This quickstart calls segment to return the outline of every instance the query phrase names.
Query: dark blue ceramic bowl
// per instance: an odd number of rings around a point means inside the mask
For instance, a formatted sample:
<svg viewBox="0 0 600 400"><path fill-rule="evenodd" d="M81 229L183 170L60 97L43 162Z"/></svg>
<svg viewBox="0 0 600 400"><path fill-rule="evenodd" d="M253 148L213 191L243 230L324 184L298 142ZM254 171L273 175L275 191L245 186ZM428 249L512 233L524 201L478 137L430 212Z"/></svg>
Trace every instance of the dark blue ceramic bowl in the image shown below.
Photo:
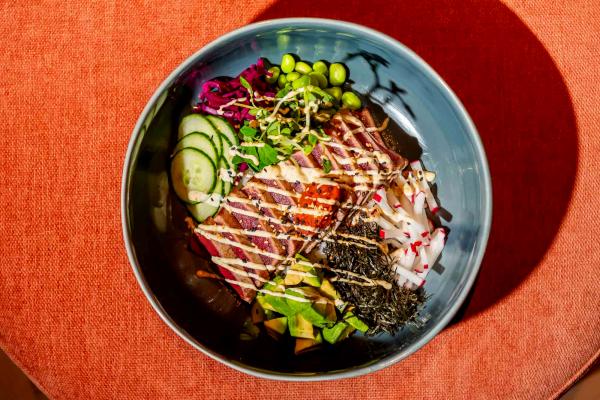
<svg viewBox="0 0 600 400"><path fill-rule="evenodd" d="M485 153L474 125L457 97L434 71L412 51L388 36L364 27L340 21L301 18L274 20L253 24L225 35L200 50L184 62L161 84L144 109L133 132L125 161L122 188L122 211L124 239L133 270L145 294L162 319L186 341L209 356L243 372L274 379L303 380L331 379L361 375L392 365L421 348L446 326L462 304L476 277L485 249L491 223L491 183ZM290 52L312 61L323 59L344 62L349 67L354 89L367 97L377 112L389 115L393 121L392 131L402 146L404 154L412 159L420 156L429 170L437 171L437 187L442 206L448 211L444 225L450 228L450 235L436 272L429 274L425 289L431 296L424 311L421 328L406 328L393 337L385 335L369 338L356 335L340 344L296 357L269 338L247 343L239 340L239 325L247 312L219 282L195 279L194 272L198 266L206 265L208 258L192 254L186 247L185 211L169 188L168 167L178 121L193 94L182 85L192 71L203 80L225 75L235 75L262 56L277 62L282 54Z"/></svg>

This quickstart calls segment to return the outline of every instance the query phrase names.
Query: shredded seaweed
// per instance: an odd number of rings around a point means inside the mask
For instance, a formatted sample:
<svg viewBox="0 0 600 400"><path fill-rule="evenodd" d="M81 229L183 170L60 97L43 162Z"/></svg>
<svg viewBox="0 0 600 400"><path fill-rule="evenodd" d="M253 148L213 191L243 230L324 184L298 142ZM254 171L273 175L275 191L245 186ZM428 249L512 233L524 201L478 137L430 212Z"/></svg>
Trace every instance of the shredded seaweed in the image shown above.
<svg viewBox="0 0 600 400"><path fill-rule="evenodd" d="M380 286L363 286L337 281L333 283L343 300L355 305L358 317L368 324L370 328L366 334L370 336L382 333L394 334L407 323L414 323L426 298L426 294L423 289L413 290L398 286L393 269L394 260L380 249L367 249L357 246L349 246L332 242L324 242L323 252L326 256L329 265L363 275L369 278L384 280L393 284L390 290ZM377 227L375 223L360 223L343 229L339 231L372 239L377 239Z"/></svg>

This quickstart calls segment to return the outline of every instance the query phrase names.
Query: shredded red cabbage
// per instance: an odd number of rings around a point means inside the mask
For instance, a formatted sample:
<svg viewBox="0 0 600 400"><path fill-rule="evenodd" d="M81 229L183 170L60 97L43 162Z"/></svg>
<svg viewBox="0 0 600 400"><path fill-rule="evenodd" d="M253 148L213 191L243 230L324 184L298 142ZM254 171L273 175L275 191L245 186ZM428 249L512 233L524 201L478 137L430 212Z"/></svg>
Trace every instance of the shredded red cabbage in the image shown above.
<svg viewBox="0 0 600 400"><path fill-rule="evenodd" d="M232 105L222 108L219 114L219 108L235 99L246 98L239 103L250 104L250 100L247 89L241 85L239 77L241 76L249 82L256 95L263 96L274 97L276 90L274 86L267 83L264 76L268 74L264 58L259 58L256 63L251 65L234 78L217 78L204 82L198 95L197 102L193 107L195 111L216 115L220 115L228 120L235 125L239 125L245 120L255 119L250 113L248 108ZM264 106L264 101L255 101L256 106Z"/></svg>

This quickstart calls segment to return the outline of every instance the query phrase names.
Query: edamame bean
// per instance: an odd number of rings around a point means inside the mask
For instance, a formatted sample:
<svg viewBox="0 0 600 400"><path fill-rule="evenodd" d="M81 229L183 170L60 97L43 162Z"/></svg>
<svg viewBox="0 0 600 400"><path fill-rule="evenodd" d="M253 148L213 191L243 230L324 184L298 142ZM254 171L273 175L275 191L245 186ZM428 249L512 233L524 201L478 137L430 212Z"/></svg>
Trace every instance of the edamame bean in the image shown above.
<svg viewBox="0 0 600 400"><path fill-rule="evenodd" d="M305 75L301 77L292 82L292 88L295 90L308 85L311 83L310 78L308 75Z"/></svg>
<svg viewBox="0 0 600 400"><path fill-rule="evenodd" d="M302 74L308 74L313 71L312 70L311 66L307 63L303 61L300 61L295 64L295 71L296 71Z"/></svg>
<svg viewBox="0 0 600 400"><path fill-rule="evenodd" d="M327 85L327 79L323 74L316 72L312 72L307 75L311 78L311 83L315 86L317 86L321 88L325 88Z"/></svg>
<svg viewBox="0 0 600 400"><path fill-rule="evenodd" d="M342 104L343 106L352 110L356 110L360 108L362 104L360 99L358 97L354 92L344 92L342 96Z"/></svg>
<svg viewBox="0 0 600 400"><path fill-rule="evenodd" d="M329 81L332 86L341 86L346 80L346 70L343 64L338 63L330 64L329 73Z"/></svg>
<svg viewBox="0 0 600 400"><path fill-rule="evenodd" d="M288 54L283 55L281 63L281 70L286 74L291 72L294 70L296 63L294 58L293 55L292 55L288 53Z"/></svg>
<svg viewBox="0 0 600 400"><path fill-rule="evenodd" d="M342 97L342 91L340 87L332 87L324 89L324 90L331 95L338 101L340 101Z"/></svg>
<svg viewBox="0 0 600 400"><path fill-rule="evenodd" d="M275 66L272 67L268 69L268 71L271 75L266 77L266 81L271 84L275 83L277 82L280 75L280 71L279 67Z"/></svg>
<svg viewBox="0 0 600 400"><path fill-rule="evenodd" d="M313 70L324 75L327 75L328 71L328 69L327 64L323 61L318 61L313 64Z"/></svg>
<svg viewBox="0 0 600 400"><path fill-rule="evenodd" d="M279 88L283 88L286 85L287 81L286 76L282 74L280 74L277 83Z"/></svg>
<svg viewBox="0 0 600 400"><path fill-rule="evenodd" d="M292 82L297 79L301 77L301 74L297 72L291 72L286 75L286 78L288 82Z"/></svg>

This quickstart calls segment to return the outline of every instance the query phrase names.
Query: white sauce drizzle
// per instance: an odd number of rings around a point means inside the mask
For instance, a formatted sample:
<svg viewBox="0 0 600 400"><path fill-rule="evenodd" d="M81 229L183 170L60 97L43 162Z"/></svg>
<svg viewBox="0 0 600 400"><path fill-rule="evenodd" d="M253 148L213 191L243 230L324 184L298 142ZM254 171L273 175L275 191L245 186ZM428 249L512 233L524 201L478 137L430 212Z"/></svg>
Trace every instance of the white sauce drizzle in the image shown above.
<svg viewBox="0 0 600 400"><path fill-rule="evenodd" d="M330 179L324 178L324 171L319 168L307 168L286 164L281 164L277 165L272 165L265 168L254 176L260 179L268 179L273 180L282 179L288 182L298 182L306 184L315 183L320 183L335 186L339 186L337 183Z"/></svg>
<svg viewBox="0 0 600 400"><path fill-rule="evenodd" d="M282 261L287 259L287 257L284 257L278 254L265 251L256 247L245 245L228 239L219 235L213 235L212 233L204 232L203 231L203 235L208 239L216 241L216 242L228 245L242 249L252 253L265 256L275 260L279 260Z"/></svg>
<svg viewBox="0 0 600 400"><path fill-rule="evenodd" d="M259 162L257 157L253 155L249 155L241 152L235 147L231 147L229 150L229 154L232 158L237 155L238 156L245 159L249 160L255 165L259 165Z"/></svg>
<svg viewBox="0 0 600 400"><path fill-rule="evenodd" d="M378 246L379 244L377 241L364 237L356 235L337 232L335 234L338 236L365 242L368 243Z"/></svg>
<svg viewBox="0 0 600 400"><path fill-rule="evenodd" d="M240 147L264 147L266 143L262 142L242 142L241 144L240 142Z"/></svg>
<svg viewBox="0 0 600 400"><path fill-rule="evenodd" d="M316 232L317 230L316 228L306 225L298 225L289 223L285 223L280 219L264 215L259 214L254 212L241 209L232 206L225 201L221 206L230 212L248 216L258 219L263 220L283 226L300 228L300 229L308 231Z"/></svg>
<svg viewBox="0 0 600 400"><path fill-rule="evenodd" d="M276 292L270 290L264 289L258 289L253 285L235 280L229 279L224 279L226 282L237 285L241 287L249 288L261 293L267 294L278 297L287 298L300 302L311 302L311 300L304 298L290 295L286 293Z"/></svg>
<svg viewBox="0 0 600 400"><path fill-rule="evenodd" d="M301 198L301 193L289 191L287 190L274 187L264 184L256 182L248 182L247 187L253 188L265 191L270 193L274 193L289 197L296 198ZM325 204L334 205L338 203L337 200L318 197L314 197L310 196L309 198L313 199L317 202Z"/></svg>
<svg viewBox="0 0 600 400"><path fill-rule="evenodd" d="M326 210L321 210L317 208L306 208L295 206L284 205L280 204L254 200L252 199L242 198L230 195L227 199L227 201L253 205L259 208L265 208L276 209L282 211L288 211L291 213L307 214L308 215L322 216L330 214L330 211Z"/></svg>
<svg viewBox="0 0 600 400"><path fill-rule="evenodd" d="M203 192L195 191L189 191L188 196L191 200L205 203L212 206L218 206L222 200L222 196L219 194L207 194Z"/></svg>
<svg viewBox="0 0 600 400"><path fill-rule="evenodd" d="M351 245L359 247L369 249L373 249L377 247L370 245L366 245L364 244L351 241L347 241L338 239L328 238L330 237L326 237L321 240L326 241L333 242L346 245Z"/></svg>
<svg viewBox="0 0 600 400"><path fill-rule="evenodd" d="M269 232L259 229L253 230L233 228L224 226L210 225L199 225L197 228L198 231L209 232L214 232L218 233L223 232L229 233L237 235L244 235L258 237L278 239L285 240L292 240L305 241L309 239L300 236L292 235L285 233L273 233Z"/></svg>
<svg viewBox="0 0 600 400"><path fill-rule="evenodd" d="M227 169L221 168L219 171L219 177L222 181L226 182L233 183L234 179L233 180L234 171Z"/></svg>

